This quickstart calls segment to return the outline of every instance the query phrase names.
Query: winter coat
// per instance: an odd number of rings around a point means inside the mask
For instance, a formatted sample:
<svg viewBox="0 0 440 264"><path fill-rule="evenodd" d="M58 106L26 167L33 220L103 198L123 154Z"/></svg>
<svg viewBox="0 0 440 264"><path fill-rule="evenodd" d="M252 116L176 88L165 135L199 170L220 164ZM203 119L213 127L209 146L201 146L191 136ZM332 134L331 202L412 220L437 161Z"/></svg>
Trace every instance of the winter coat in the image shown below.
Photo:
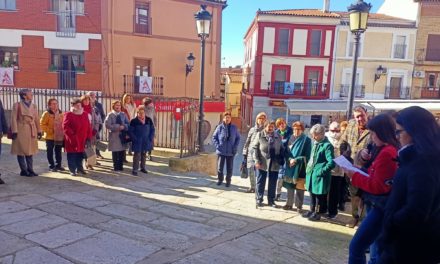
<svg viewBox="0 0 440 264"><path fill-rule="evenodd" d="M286 169L284 177L284 181L291 184L296 184L296 180L299 178L306 178L306 167L311 155L312 143L311 139L303 132L299 137L295 138L293 136L291 137L292 143L288 148L286 152ZM296 161L295 165L292 167L289 166L290 162L292 159Z"/></svg>
<svg viewBox="0 0 440 264"><path fill-rule="evenodd" d="M429 264L440 263L440 185L440 164L438 155L430 155L417 152L414 146L409 146L399 151L399 167L393 179L392 189L385 208L384 219L384 226L380 238L382 248L381 263L391 263L396 264L405 263L420 263Z"/></svg>
<svg viewBox="0 0 440 264"><path fill-rule="evenodd" d="M121 110L126 114L128 120L131 120L135 118L136 116L136 106L133 102L133 104L127 104L123 105Z"/></svg>
<svg viewBox="0 0 440 264"><path fill-rule="evenodd" d="M234 156L237 152L238 146L240 142L240 135L236 126L232 124L228 125L223 122L217 126L214 132L212 137L212 141L216 149L216 154L224 156Z"/></svg>
<svg viewBox="0 0 440 264"><path fill-rule="evenodd" d="M247 157L246 164L248 169L255 165L254 164L253 154L254 150L253 145L255 143L255 139L258 133L263 130L263 126L259 127L256 123L255 126L251 128L250 129L248 133L246 141L244 145L243 151L243 155Z"/></svg>
<svg viewBox="0 0 440 264"><path fill-rule="evenodd" d="M83 105L84 111L89 114L88 115L89 120L92 131L92 136L93 136L92 140L94 140L98 138L99 137L98 133L103 121L102 120L99 114L99 110L95 107L90 104L88 105Z"/></svg>
<svg viewBox="0 0 440 264"><path fill-rule="evenodd" d="M64 133L62 127L63 119L65 114L60 111L56 114L50 110L46 110L42 115L40 120L40 124L41 128L44 133L44 135L43 136L45 140L48 140L63 141L64 137Z"/></svg>
<svg viewBox="0 0 440 264"><path fill-rule="evenodd" d="M104 121L106 117L105 110L104 112L103 105L97 101L94 102L94 107L95 107L97 112L100 117L102 122L104 122Z"/></svg>
<svg viewBox="0 0 440 264"><path fill-rule="evenodd" d="M370 132L366 129L365 129L360 136L358 133L359 127L356 121L357 120L351 119L353 120L350 120L348 125L346 129L343 134L342 134L340 139L340 143L344 141L348 143L350 145L351 149L351 157L355 162L356 166L358 163L356 159L357 155L362 149L367 148L367 146L370 141Z"/></svg>
<svg viewBox="0 0 440 264"><path fill-rule="evenodd" d="M35 104L31 103L29 107L23 102L18 102L13 105L13 109L11 115L11 129L12 133L17 133L17 138L12 141L11 152L12 155L26 156L30 156L35 155L38 151L38 141L37 136L41 131L37 107Z"/></svg>
<svg viewBox="0 0 440 264"><path fill-rule="evenodd" d="M124 127L124 131L128 132L129 122L126 116L123 112L116 113L114 110L107 115L105 122L105 126L108 130L109 131L108 150L113 152L124 151L126 148L126 144L122 144L120 136L121 131L120 126L123 125ZM118 115L123 124L118 124L117 122L118 117Z"/></svg>
<svg viewBox="0 0 440 264"><path fill-rule="evenodd" d="M277 129L276 132L277 133L280 135L282 142L284 146L284 149L286 149L288 148L288 144L290 139L293 134L293 130L292 127L287 126L285 131L283 134L280 129Z"/></svg>
<svg viewBox="0 0 440 264"><path fill-rule="evenodd" d="M255 162L261 165L260 169L265 171L269 171L278 172L281 166L280 161L284 161L284 153L285 151L279 134L274 132L273 139L273 144L269 143L266 131L262 130L262 131L257 133L253 146L254 150L253 154L253 158ZM272 148L269 147L272 145Z"/></svg>
<svg viewBox="0 0 440 264"><path fill-rule="evenodd" d="M132 140L132 149L134 153L141 152L145 152L153 150L153 142L155 134L155 128L152 121L149 117L145 117L145 122L144 124L137 118L132 119L130 123L129 129L129 133Z"/></svg>
<svg viewBox="0 0 440 264"><path fill-rule="evenodd" d="M334 149L332 145L325 136L324 139L319 142L315 142L312 149L310 162L309 160L306 171L306 187L308 191L314 194L319 195L326 194L329 192L331 180L331 170L335 167L334 158Z"/></svg>
<svg viewBox="0 0 440 264"><path fill-rule="evenodd" d="M8 125L6 119L4 108L1 99L0 101L0 134L6 134L8 131ZM1 137L0 135L0 139L1 141Z"/></svg>
<svg viewBox="0 0 440 264"><path fill-rule="evenodd" d="M65 141L64 145L66 153L80 153L84 152L85 148L86 140L88 139L90 140L92 136L92 133L88 116L86 112L82 111L78 113L70 112L65 113L64 117L63 126L63 130L65 134Z"/></svg>

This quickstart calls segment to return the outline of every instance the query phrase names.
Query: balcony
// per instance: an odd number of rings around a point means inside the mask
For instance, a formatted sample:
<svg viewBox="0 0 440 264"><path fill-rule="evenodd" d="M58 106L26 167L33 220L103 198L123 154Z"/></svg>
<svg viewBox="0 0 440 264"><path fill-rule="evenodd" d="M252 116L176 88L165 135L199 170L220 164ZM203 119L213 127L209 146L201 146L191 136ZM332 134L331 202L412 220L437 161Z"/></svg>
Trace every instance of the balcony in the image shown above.
<svg viewBox="0 0 440 264"><path fill-rule="evenodd" d="M386 86L385 91L385 96L384 94L385 99L410 99L410 96L409 91L410 91L409 87L396 87Z"/></svg>
<svg viewBox="0 0 440 264"><path fill-rule="evenodd" d="M421 99L440 99L440 88L438 87L417 87L420 89L421 93Z"/></svg>
<svg viewBox="0 0 440 264"><path fill-rule="evenodd" d="M66 11L62 12L57 12L56 15L57 27L56 36L59 37L64 37L75 38L76 34L76 15L74 12L70 11Z"/></svg>
<svg viewBox="0 0 440 264"><path fill-rule="evenodd" d="M406 49L407 45L403 44L396 44L394 45L394 49L393 58L396 59L405 59L406 55Z"/></svg>
<svg viewBox="0 0 440 264"><path fill-rule="evenodd" d="M289 86L285 87L285 82L276 82L271 86L271 90L267 94L271 97L288 98L294 98L317 99L321 99L328 98L328 88L326 84L313 84L295 83L293 88Z"/></svg>
<svg viewBox="0 0 440 264"><path fill-rule="evenodd" d="M354 97L357 98L364 98L365 96L365 85L355 85L354 93ZM351 85L343 84L341 84L340 87L340 97L342 98L347 97L349 96L349 92Z"/></svg>
<svg viewBox="0 0 440 264"><path fill-rule="evenodd" d="M141 76L127 75L123 75L123 84L124 92L133 94L146 93L154 95L164 95L164 77L156 76L152 76L151 82L151 87L146 88L145 90L141 85L143 80L142 80ZM149 86L150 84L146 84ZM144 89L144 91L141 90Z"/></svg>

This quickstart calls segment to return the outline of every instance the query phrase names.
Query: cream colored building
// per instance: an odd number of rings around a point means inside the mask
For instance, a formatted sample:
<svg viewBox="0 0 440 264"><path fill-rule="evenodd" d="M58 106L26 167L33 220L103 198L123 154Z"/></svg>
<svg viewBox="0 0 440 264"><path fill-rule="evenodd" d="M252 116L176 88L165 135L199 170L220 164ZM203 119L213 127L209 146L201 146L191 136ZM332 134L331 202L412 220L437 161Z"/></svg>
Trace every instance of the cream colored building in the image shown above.
<svg viewBox="0 0 440 264"><path fill-rule="evenodd" d="M398 18L380 14L370 14L368 22L368 29L361 36L356 78L355 95L355 99L377 100L386 99L411 99L412 89L411 91L413 70L414 54L417 30L415 21ZM354 39L352 34L349 30L349 26L347 13L341 13L341 24L337 28L337 38L335 52L335 68L332 84L332 95L333 99L347 99L349 90L351 85L354 47ZM380 67L382 70L382 74L378 75Z"/></svg>

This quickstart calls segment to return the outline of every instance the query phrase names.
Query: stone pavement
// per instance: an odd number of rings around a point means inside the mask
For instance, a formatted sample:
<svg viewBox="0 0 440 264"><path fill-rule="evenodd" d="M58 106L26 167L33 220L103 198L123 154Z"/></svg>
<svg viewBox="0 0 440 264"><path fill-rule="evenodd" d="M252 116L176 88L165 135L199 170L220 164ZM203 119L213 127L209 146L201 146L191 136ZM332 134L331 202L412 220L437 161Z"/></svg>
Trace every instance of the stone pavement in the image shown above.
<svg viewBox="0 0 440 264"><path fill-rule="evenodd" d="M118 173L111 171L110 153L104 153L106 159L86 176L73 177L66 173L47 172L45 150L34 157L35 169L41 176L30 178L18 176L19 169L15 157L9 154L9 140L3 139L3 153L0 158L0 171L7 185L0 185L0 264L18 263L46 264L71 263L244 263L346 263L349 242L354 231L344 226L325 222L310 222L292 211L287 212L267 207L255 209L254 195L244 193L249 181L233 176L233 185L229 188L215 186L216 178L201 175L172 173L168 171L166 159L156 158L154 162L148 162L149 174L135 177L130 174L131 170L127 165L124 172Z"/></svg>

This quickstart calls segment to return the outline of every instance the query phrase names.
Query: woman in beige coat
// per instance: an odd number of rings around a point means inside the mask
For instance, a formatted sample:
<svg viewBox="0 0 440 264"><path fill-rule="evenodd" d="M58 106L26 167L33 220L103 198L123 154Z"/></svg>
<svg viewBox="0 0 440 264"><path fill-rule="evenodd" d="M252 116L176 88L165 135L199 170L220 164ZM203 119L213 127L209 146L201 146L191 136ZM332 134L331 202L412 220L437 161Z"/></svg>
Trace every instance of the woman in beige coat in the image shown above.
<svg viewBox="0 0 440 264"><path fill-rule="evenodd" d="M19 94L21 101L14 104L11 116L12 145L11 150L11 154L16 155L21 171L19 175L29 177L38 176L33 169L33 157L38 151L38 139L41 139L42 135L39 120L37 106L32 103L33 94L31 90L27 89L22 89Z"/></svg>

